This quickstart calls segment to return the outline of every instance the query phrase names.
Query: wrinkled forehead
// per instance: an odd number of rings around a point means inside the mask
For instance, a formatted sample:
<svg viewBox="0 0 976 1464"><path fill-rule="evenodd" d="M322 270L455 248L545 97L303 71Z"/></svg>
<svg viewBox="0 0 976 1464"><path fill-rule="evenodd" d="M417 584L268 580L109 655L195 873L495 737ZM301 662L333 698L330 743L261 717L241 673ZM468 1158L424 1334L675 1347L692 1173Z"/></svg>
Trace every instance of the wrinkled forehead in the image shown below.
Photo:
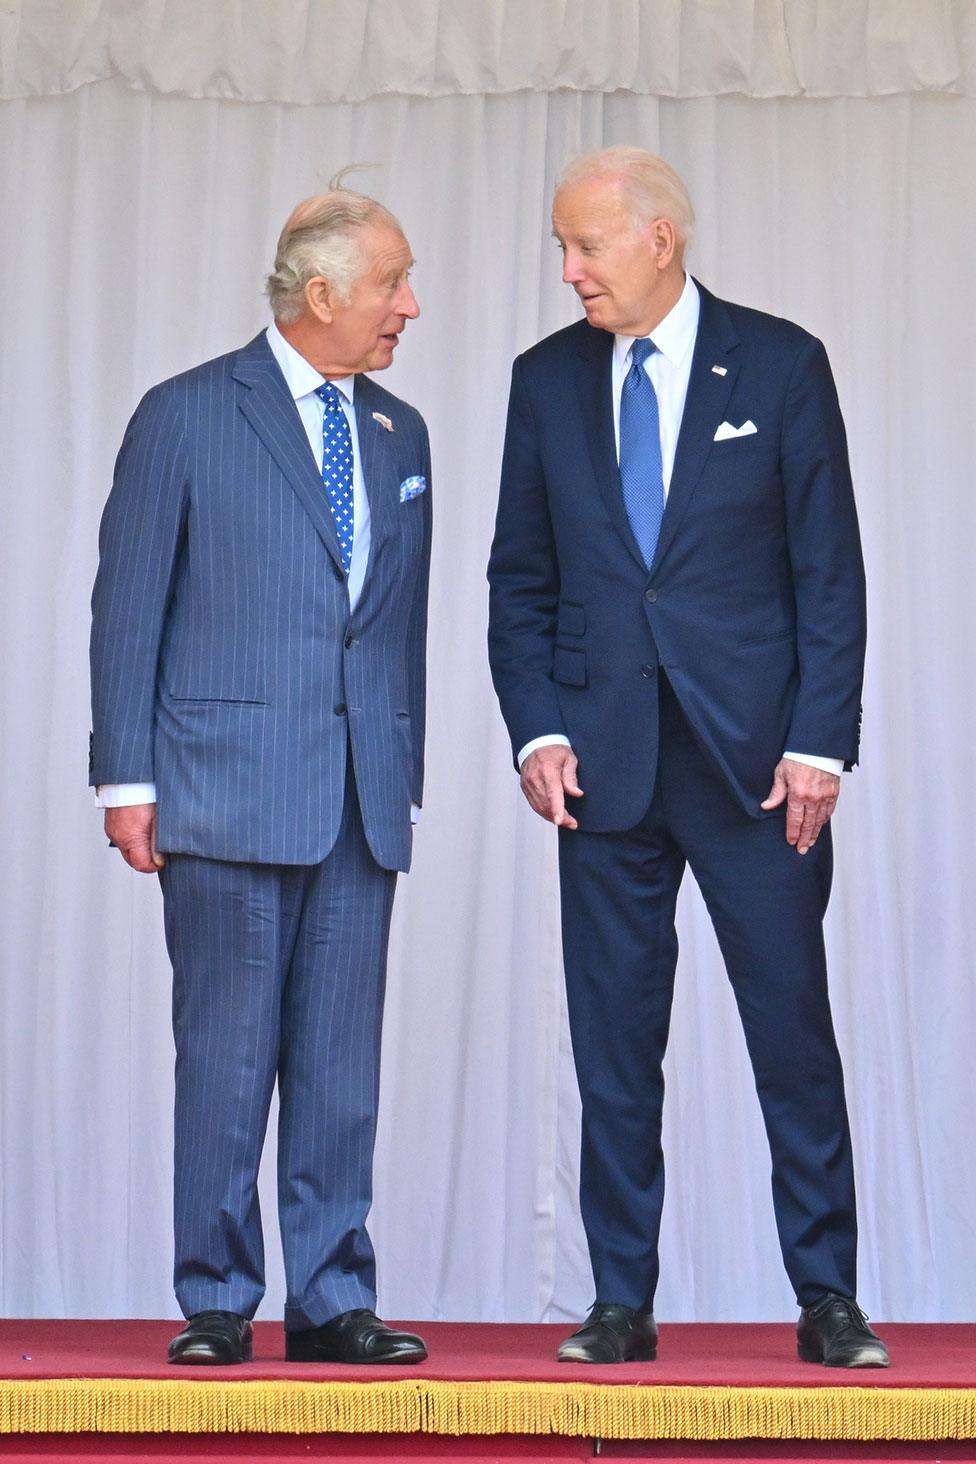
<svg viewBox="0 0 976 1464"><path fill-rule="evenodd" d="M633 231L632 215L622 179L615 175L598 175L563 185L555 194L552 210L553 231L559 239L565 239L595 232L607 235Z"/></svg>
<svg viewBox="0 0 976 1464"><path fill-rule="evenodd" d="M359 232L364 271L384 275L391 272L401 272L415 263L410 246L400 227L386 220L377 220L364 225Z"/></svg>

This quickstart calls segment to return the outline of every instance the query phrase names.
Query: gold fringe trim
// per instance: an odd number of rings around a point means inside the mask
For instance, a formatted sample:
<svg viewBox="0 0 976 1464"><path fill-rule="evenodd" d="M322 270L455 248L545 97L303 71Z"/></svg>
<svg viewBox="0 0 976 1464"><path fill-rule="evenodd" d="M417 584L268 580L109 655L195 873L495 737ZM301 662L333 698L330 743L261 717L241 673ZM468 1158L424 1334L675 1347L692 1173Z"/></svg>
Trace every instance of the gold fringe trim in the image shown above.
<svg viewBox="0 0 976 1464"><path fill-rule="evenodd" d="M858 1387L762 1388L598 1385L496 1381L469 1384L425 1379L371 1383L313 1382L198 1382L186 1380L48 1379L32 1381L0 1380L0 1434L64 1432L133 1433L424 1433L448 1435L532 1434L623 1439L736 1440L741 1438L926 1441L976 1438L976 1389Z"/></svg>

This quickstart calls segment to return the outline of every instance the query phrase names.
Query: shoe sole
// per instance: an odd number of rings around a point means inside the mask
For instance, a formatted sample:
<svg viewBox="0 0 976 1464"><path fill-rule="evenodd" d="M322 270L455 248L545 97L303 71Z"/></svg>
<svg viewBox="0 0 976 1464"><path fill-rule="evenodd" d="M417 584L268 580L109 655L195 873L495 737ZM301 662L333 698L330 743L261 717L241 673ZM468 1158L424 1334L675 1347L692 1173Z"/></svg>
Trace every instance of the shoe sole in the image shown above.
<svg viewBox="0 0 976 1464"><path fill-rule="evenodd" d="M177 1365L202 1365L229 1366L252 1361L252 1349L250 1345L242 1347L242 1356L238 1358L226 1358L215 1355L212 1350L205 1346L190 1348L173 1356L168 1356L168 1362Z"/></svg>
<svg viewBox="0 0 976 1464"><path fill-rule="evenodd" d="M872 1349L867 1349L845 1362L826 1362L822 1350L814 1349L797 1344L797 1353L800 1360L805 1362L841 1368L889 1367L890 1363L889 1357L880 1355Z"/></svg>
<svg viewBox="0 0 976 1464"><path fill-rule="evenodd" d="M307 1363L327 1365L348 1366L416 1365L427 1360L428 1355L426 1351L378 1358L369 1357L353 1359L337 1357L323 1357L320 1353L311 1352L298 1354L286 1351L285 1361L289 1363Z"/></svg>
<svg viewBox="0 0 976 1464"><path fill-rule="evenodd" d="M629 1350L623 1358L615 1361L623 1362L656 1361L656 1348L643 1347ZM588 1357L564 1353L561 1349L557 1353L557 1362L577 1363L591 1365L614 1365L614 1362L596 1362Z"/></svg>

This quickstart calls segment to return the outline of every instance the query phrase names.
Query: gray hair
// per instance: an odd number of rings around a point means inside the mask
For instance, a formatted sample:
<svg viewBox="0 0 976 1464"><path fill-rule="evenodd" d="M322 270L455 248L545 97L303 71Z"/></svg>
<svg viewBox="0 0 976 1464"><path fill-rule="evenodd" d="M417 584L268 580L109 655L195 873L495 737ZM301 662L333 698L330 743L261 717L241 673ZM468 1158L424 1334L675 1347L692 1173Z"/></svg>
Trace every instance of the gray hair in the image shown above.
<svg viewBox="0 0 976 1464"><path fill-rule="evenodd" d="M314 277L321 276L330 282L342 303L348 303L352 286L363 270L362 231L372 223L386 223L400 229L399 221L378 200L345 188L341 180L351 169L347 168L330 181L329 192L303 200L292 212L279 237L273 271L267 276L266 291L275 320L287 323L296 320L302 312L305 285Z"/></svg>
<svg viewBox="0 0 976 1464"><path fill-rule="evenodd" d="M666 218L673 224L680 246L687 248L693 236L695 218L692 203L686 187L679 175L660 157L643 149L629 146L615 146L587 153L575 159L564 167L557 181L556 189L596 176L620 179L629 206L634 227L639 227L659 218Z"/></svg>

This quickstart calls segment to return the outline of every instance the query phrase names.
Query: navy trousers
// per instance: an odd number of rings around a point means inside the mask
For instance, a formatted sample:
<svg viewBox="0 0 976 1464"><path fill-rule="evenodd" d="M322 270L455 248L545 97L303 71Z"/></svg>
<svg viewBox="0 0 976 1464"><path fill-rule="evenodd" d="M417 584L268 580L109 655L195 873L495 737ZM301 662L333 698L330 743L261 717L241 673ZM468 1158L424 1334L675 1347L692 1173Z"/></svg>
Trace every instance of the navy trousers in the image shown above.
<svg viewBox="0 0 976 1464"><path fill-rule="evenodd" d="M264 1293L264 1256L257 1177L274 1083L279 1087L278 1203L287 1285L285 1327L312 1328L349 1309L376 1306L375 1263L365 1221L370 1207L387 947L396 875L377 866L366 844L353 778L349 775L338 841L324 862L310 867L225 862L171 853L161 874L167 943L174 971L173 1021L176 1046L175 1167L175 1290L185 1315L216 1307L252 1316Z"/></svg>
<svg viewBox="0 0 976 1464"><path fill-rule="evenodd" d="M826 1291L855 1295L856 1218L852 1157L842 1071L830 1014L822 926L830 889L832 858L829 825L804 857L785 841L783 812L755 820L744 811L687 722L663 673L659 682L659 761L652 803L637 827L623 833L599 834L559 830L562 919L569 1016L582 1104L581 1207L599 1300L650 1311L658 1278L658 1243L664 1187L661 1123L663 1092L662 1062L667 1042L678 946L674 926L676 895L687 863L701 888L722 952L744 1029L771 1152L774 1211L786 1269L801 1307L815 1302Z"/></svg>

